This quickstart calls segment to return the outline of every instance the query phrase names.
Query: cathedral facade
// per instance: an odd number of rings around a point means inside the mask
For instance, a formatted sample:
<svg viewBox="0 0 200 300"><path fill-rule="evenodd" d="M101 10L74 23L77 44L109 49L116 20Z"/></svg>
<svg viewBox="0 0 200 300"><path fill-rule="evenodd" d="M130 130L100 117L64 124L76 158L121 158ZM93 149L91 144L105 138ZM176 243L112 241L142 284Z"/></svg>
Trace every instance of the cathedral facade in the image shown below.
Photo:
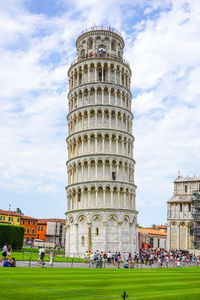
<svg viewBox="0 0 200 300"><path fill-rule="evenodd" d="M194 200L194 192L200 193L200 177L195 176L191 177L187 176L187 177L178 176L178 177L174 182L174 194L168 202L167 217L167 246L168 250L175 249L183 250L194 249L194 232L195 228L194 215L194 208L193 204Z"/></svg>
<svg viewBox="0 0 200 300"><path fill-rule="evenodd" d="M68 175L66 225L66 256L82 256L86 251L90 251L133 252L137 251L137 215L135 199L134 166L133 151L134 139L132 132L133 115L131 111L132 96L130 91L131 71L129 64L123 57L124 41L120 33L110 27L95 27L82 31L76 42L77 57L72 63L68 71L69 83L69 91L68 95L69 111L67 118L68 122L68 135L67 140L68 154L67 169Z"/></svg>

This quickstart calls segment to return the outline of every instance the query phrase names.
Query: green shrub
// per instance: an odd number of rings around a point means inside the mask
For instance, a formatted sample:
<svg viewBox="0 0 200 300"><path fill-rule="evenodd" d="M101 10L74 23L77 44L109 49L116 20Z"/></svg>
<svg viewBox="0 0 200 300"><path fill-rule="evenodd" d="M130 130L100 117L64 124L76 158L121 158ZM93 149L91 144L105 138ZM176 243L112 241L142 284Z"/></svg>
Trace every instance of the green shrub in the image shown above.
<svg viewBox="0 0 200 300"><path fill-rule="evenodd" d="M6 243L11 245L12 247L12 249L21 249L23 245L24 235L24 227L7 224L0 224L0 248L2 248Z"/></svg>

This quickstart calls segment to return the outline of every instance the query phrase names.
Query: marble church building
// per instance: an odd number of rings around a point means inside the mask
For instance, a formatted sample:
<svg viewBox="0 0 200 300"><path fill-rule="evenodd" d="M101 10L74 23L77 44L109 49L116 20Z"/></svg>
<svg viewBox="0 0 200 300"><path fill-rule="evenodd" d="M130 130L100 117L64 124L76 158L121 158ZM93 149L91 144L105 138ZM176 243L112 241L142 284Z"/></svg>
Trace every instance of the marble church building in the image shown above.
<svg viewBox="0 0 200 300"><path fill-rule="evenodd" d="M77 56L68 70L69 84L69 91L68 95L69 111L67 118L68 122L68 133L67 142L68 152L67 171L68 175L66 225L66 255L73 256L81 256L87 251L91 251L132 252L137 251L137 215L135 199L134 167L135 163L133 158L134 140L132 132L133 115L131 111L132 96L130 91L131 71L129 64L123 57L124 41L120 33L110 27L94 27L81 32L76 41Z"/></svg>
<svg viewBox="0 0 200 300"><path fill-rule="evenodd" d="M200 192L200 177L194 176L192 177L188 176L186 177L178 176L174 183L174 194L168 202L167 219L167 246L168 250L173 249L182 249L180 250L193 249L194 247L193 243L194 237L194 219L193 214L194 210L193 206L194 192L196 191Z"/></svg>

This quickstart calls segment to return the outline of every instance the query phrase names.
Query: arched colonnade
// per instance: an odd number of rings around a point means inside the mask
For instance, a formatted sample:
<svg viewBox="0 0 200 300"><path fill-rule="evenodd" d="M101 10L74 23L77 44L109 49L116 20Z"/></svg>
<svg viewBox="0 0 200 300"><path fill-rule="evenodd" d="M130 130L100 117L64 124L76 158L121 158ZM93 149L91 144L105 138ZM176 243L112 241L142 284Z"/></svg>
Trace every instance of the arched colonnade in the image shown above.
<svg viewBox="0 0 200 300"><path fill-rule="evenodd" d="M116 61L110 62L105 62L106 58L102 59L98 61L87 60L87 62L81 63L76 64L71 67L68 74L69 78L69 92L74 88L78 87L83 84L94 82L107 82L116 84L121 86L127 89L130 89L131 77L131 72L128 66L126 66Z"/></svg>
<svg viewBox="0 0 200 300"><path fill-rule="evenodd" d="M127 132L131 134L132 132L132 125L133 117L131 113L127 111L121 111L121 109L113 108L93 107L88 109L81 109L72 113L68 115L67 120L68 118L68 125L69 135L75 132L81 131L87 129L105 128L118 129Z"/></svg>
<svg viewBox="0 0 200 300"><path fill-rule="evenodd" d="M132 158L133 154L133 146L134 138L124 133L119 133L111 131L106 131L104 132L100 130L94 133L92 130L89 132L80 134L76 134L71 136L67 139L68 149L68 160L77 156L94 154L100 153L115 154L125 156Z"/></svg>
<svg viewBox="0 0 200 300"><path fill-rule="evenodd" d="M131 111L131 100L132 96L130 92L123 88L107 85L109 84L103 84L99 85L97 84L93 85L93 84L84 85L84 87L78 87L80 88L74 90L68 95L69 105L69 109L70 113L73 110L84 106L101 104L104 105L112 105L120 107L127 109Z"/></svg>

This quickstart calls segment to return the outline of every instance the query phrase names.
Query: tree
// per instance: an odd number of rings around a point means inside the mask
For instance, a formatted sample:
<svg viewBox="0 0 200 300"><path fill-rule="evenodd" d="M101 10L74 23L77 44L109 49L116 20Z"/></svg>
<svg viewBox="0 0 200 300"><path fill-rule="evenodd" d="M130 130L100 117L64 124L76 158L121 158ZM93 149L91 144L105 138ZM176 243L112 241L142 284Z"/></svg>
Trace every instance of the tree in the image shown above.
<svg viewBox="0 0 200 300"><path fill-rule="evenodd" d="M16 213L21 214L19 215L24 215L24 214L20 208L16 208Z"/></svg>
<svg viewBox="0 0 200 300"><path fill-rule="evenodd" d="M157 226L154 224L152 224L151 228L155 230L157 229Z"/></svg>

